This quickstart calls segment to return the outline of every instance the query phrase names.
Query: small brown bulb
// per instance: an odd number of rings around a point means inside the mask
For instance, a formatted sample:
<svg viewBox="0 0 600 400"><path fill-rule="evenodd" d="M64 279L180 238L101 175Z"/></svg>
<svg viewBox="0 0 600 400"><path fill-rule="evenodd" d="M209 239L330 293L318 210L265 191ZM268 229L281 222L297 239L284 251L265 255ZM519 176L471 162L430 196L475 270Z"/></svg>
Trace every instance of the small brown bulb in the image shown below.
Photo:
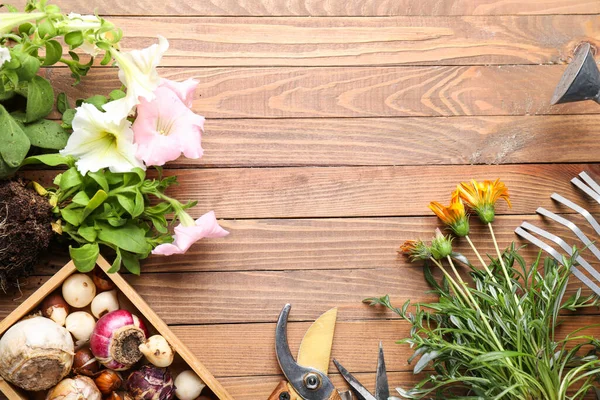
<svg viewBox="0 0 600 400"><path fill-rule="evenodd" d="M94 380L98 388L103 395L108 395L117 390L121 387L123 382L122 379L118 373L114 371L106 369L101 372L96 376Z"/></svg>
<svg viewBox="0 0 600 400"><path fill-rule="evenodd" d="M111 393L103 397L103 400L123 400L123 399L120 394L119 394L116 392L111 392Z"/></svg>
<svg viewBox="0 0 600 400"><path fill-rule="evenodd" d="M115 288L115 284L108 278L104 271L97 267L93 271L92 278L95 285L98 291L106 291L111 290Z"/></svg>
<svg viewBox="0 0 600 400"><path fill-rule="evenodd" d="M58 292L54 292L45 298L41 303L40 310L43 316L52 320L61 326L64 326L66 318L69 314L70 308L66 301L64 299Z"/></svg>
<svg viewBox="0 0 600 400"><path fill-rule="evenodd" d="M98 361L97 361L89 348L80 348L75 354L73 364L73 372L77 374L88 376L94 376L98 372L100 367Z"/></svg>

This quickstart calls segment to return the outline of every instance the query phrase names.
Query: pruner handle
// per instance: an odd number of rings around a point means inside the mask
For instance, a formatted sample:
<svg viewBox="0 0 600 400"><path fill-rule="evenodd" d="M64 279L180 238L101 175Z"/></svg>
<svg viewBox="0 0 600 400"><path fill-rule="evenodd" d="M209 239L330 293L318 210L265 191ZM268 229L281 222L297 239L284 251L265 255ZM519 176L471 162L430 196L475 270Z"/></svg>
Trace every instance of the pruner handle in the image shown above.
<svg viewBox="0 0 600 400"><path fill-rule="evenodd" d="M287 381L281 381L270 396L269 396L268 400L298 400L300 399L294 391L290 387ZM342 400L337 390L334 390L330 396L328 400Z"/></svg>
<svg viewBox="0 0 600 400"><path fill-rule="evenodd" d="M296 400L291 398L292 394L290 392L287 381L281 381L274 391L269 397L268 400Z"/></svg>

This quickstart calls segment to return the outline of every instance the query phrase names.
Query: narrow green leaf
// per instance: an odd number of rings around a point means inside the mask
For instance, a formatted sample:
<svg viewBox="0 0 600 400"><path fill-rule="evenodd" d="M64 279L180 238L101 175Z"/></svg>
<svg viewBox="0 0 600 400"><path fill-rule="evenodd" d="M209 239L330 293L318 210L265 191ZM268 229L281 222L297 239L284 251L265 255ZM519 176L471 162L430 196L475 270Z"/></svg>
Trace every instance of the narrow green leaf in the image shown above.
<svg viewBox="0 0 600 400"><path fill-rule="evenodd" d="M102 190L98 190L94 196L90 200L88 204L84 208L82 216L82 220L84 220L97 208L108 198L108 194Z"/></svg>
<svg viewBox="0 0 600 400"><path fill-rule="evenodd" d="M37 164L44 164L50 166L54 166L65 165L73 168L75 162L73 158L69 156L65 156L55 153L53 154L47 154L36 156L32 156L28 157L23 161L22 165ZM59 184L55 182L55 184Z"/></svg>
<svg viewBox="0 0 600 400"><path fill-rule="evenodd" d="M57 110L62 114L64 114L66 110L71 109L67 96L64 92L62 92L58 94L57 99Z"/></svg>

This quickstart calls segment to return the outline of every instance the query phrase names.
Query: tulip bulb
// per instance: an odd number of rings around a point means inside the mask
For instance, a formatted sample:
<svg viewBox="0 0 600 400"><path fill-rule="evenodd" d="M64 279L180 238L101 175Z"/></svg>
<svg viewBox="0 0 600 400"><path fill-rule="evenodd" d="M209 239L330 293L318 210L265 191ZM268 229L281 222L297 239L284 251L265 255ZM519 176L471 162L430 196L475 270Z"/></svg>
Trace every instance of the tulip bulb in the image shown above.
<svg viewBox="0 0 600 400"><path fill-rule="evenodd" d="M46 400L102 400L102 395L91 378L84 376L76 376L73 378L64 379L47 394Z"/></svg>
<svg viewBox="0 0 600 400"><path fill-rule="evenodd" d="M139 349L149 362L158 367L167 367L172 364L174 357L173 350L165 338L159 335L152 336L145 342L140 345Z"/></svg>

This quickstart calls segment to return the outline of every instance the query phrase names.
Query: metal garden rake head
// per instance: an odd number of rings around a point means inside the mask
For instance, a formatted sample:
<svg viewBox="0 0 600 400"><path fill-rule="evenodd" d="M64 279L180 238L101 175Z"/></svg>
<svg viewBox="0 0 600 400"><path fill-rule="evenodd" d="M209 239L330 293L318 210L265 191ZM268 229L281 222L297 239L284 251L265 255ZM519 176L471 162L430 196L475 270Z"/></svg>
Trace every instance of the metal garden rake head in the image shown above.
<svg viewBox="0 0 600 400"><path fill-rule="evenodd" d="M517 235L530 242L549 254L560 263L563 264L563 254L533 234L552 242L569 256L573 255L572 247L562 238L527 222L523 222L515 231ZM578 265L571 266L571 272L597 295L600 296L600 273L579 254L575 260ZM600 250L574 222L547 210L540 206L535 212L571 230L577 237L591 252L600 262ZM600 203L600 185L585 172L581 172L578 177L574 177L571 181L577 188L581 190L594 200ZM551 197L555 201L571 209L584 217L586 221L590 224L600 238L600 225L588 210L554 192ZM588 274L596 280L596 283L580 270L579 266L583 268Z"/></svg>

